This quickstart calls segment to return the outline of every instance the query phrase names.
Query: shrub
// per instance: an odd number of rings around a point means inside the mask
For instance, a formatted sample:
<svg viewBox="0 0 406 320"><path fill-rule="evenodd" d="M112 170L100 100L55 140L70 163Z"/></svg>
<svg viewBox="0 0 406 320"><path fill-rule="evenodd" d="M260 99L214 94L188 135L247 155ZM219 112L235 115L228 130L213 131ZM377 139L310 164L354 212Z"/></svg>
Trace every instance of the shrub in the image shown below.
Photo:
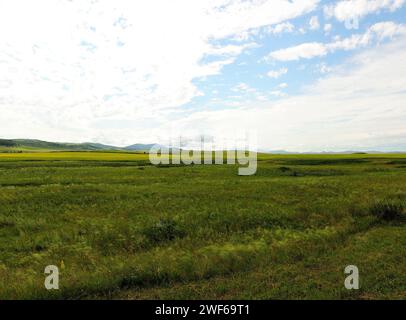
<svg viewBox="0 0 406 320"><path fill-rule="evenodd" d="M374 216L381 220L390 221L398 220L402 218L404 207L403 203L399 202L391 201L385 200L387 201L380 201L374 204L370 209L370 213Z"/></svg>

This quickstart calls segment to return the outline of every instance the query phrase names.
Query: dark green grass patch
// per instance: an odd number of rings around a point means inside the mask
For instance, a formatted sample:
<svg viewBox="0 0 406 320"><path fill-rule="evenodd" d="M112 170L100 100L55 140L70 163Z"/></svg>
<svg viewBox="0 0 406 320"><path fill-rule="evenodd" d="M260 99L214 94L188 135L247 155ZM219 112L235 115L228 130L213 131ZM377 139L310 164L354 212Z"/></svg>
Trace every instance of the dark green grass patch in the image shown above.
<svg viewBox="0 0 406 320"><path fill-rule="evenodd" d="M145 228L142 232L143 234L151 244L155 245L160 243L165 242L171 241L177 238L183 238L187 233L179 226L175 220L171 219L160 219L158 222L151 226Z"/></svg>
<svg viewBox="0 0 406 320"><path fill-rule="evenodd" d="M373 204L370 209L370 214L374 216L380 220L387 221L400 221L406 218L404 214L405 207L404 203L398 201L384 200L385 201L380 201Z"/></svg>

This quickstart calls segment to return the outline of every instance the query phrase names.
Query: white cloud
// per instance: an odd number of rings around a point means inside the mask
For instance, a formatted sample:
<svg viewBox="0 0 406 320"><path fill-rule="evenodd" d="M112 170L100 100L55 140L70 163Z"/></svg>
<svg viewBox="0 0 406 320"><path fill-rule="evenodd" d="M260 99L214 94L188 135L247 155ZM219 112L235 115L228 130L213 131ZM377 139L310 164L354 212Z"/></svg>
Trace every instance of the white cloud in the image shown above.
<svg viewBox="0 0 406 320"><path fill-rule="evenodd" d="M316 30L320 28L320 24L317 16L312 16L309 22L310 31L311 30Z"/></svg>
<svg viewBox="0 0 406 320"><path fill-rule="evenodd" d="M324 56L328 53L338 50L352 50L360 47L364 47L370 44L375 40L380 41L397 36L406 34L406 25L402 24L397 24L393 22L381 22L373 25L363 34L355 34L345 39L336 38L335 41L327 44L314 42L312 43L306 43L296 46L271 52L268 57L281 61L292 61L302 59L311 59L311 58Z"/></svg>
<svg viewBox="0 0 406 320"><path fill-rule="evenodd" d="M245 43L219 46L219 40L230 39L242 33L256 28L279 24L312 11L320 0L275 0L269 1L218 0L196 1L182 0L114 1L70 1L44 0L38 3L27 0L0 0L0 106L2 114L0 135L8 137L14 136L47 139L80 141L93 139L123 120L138 127L131 135L127 132L119 133L116 139L121 143L124 138L130 142L139 137L140 119L146 121L153 114L156 119L202 94L193 81L221 73L224 66L233 63L236 57L254 45ZM12 120L14 126L5 125Z"/></svg>
<svg viewBox="0 0 406 320"><path fill-rule="evenodd" d="M309 59L314 57L326 55L328 51L324 44L320 43L312 42L314 43L306 43L296 46L292 47L271 52L269 56L274 59L281 61L287 61L298 60L302 58Z"/></svg>
<svg viewBox="0 0 406 320"><path fill-rule="evenodd" d="M270 94L276 97L282 98L280 97L286 97L287 95L287 94L280 90L273 90L275 91L271 91Z"/></svg>
<svg viewBox="0 0 406 320"><path fill-rule="evenodd" d="M325 63L322 63L317 66L319 70L320 73L325 74L331 72L333 69L330 67Z"/></svg>
<svg viewBox="0 0 406 320"><path fill-rule="evenodd" d="M231 90L235 92L244 92L242 93L256 92L256 89L249 86L248 84L244 83L239 83L239 84L232 88Z"/></svg>
<svg viewBox="0 0 406 320"><path fill-rule="evenodd" d="M381 10L385 10L394 11L402 7L406 0L343 0L339 1L335 4L325 6L324 11L327 17L334 17L340 21L344 21L356 18L361 18L369 14L378 12Z"/></svg>
<svg viewBox="0 0 406 320"><path fill-rule="evenodd" d="M330 51L334 51L339 49L348 50L352 50L359 47L363 47L369 45L373 40L381 41L387 38L392 38L399 35L406 35L406 25L402 24L397 24L393 22L381 22L373 25L363 34L356 34L342 40L337 40L334 42L327 45L327 46Z"/></svg>
<svg viewBox="0 0 406 320"><path fill-rule="evenodd" d="M278 70L270 70L267 74L268 77L274 78L276 79L285 74L289 71L288 70L287 68L282 68Z"/></svg>
<svg viewBox="0 0 406 320"><path fill-rule="evenodd" d="M268 27L267 29L267 33L273 34L288 33L293 32L294 28L295 28L293 24L289 22L283 22L285 23L276 24L278 25Z"/></svg>
<svg viewBox="0 0 406 320"><path fill-rule="evenodd" d="M370 28L370 32L374 33L380 41L385 39L386 38L393 38L394 36L406 34L406 24L398 24L391 22L381 22L375 24Z"/></svg>
<svg viewBox="0 0 406 320"><path fill-rule="evenodd" d="M372 33L369 32L362 34L356 34L344 39L339 39L334 42L327 44L326 45L326 46L329 50L333 52L340 49L343 50L351 50L368 45L371 41L372 39L371 34Z"/></svg>
<svg viewBox="0 0 406 320"><path fill-rule="evenodd" d="M210 132L220 137L227 133L231 135L236 131L244 131L257 130L260 148L299 151L373 149L388 150L406 149L406 107L406 38L402 37L391 43L372 49L368 49L358 54L329 74L304 90L302 95L280 99L273 103L268 102L248 104L236 109L198 112L184 118L175 124L183 132L193 133Z"/></svg>
<svg viewBox="0 0 406 320"><path fill-rule="evenodd" d="M300 27L302 28L299 28L299 33L302 34L306 34L306 29L304 27Z"/></svg>
<svg viewBox="0 0 406 320"><path fill-rule="evenodd" d="M206 53L207 55L218 56L237 56L241 54L245 49L256 47L256 43L247 43L243 44L235 45L213 46L210 47L212 48L208 48L208 49Z"/></svg>
<svg viewBox="0 0 406 320"><path fill-rule="evenodd" d="M332 24L325 24L324 27L324 31L327 35L328 34L331 32L332 28Z"/></svg>

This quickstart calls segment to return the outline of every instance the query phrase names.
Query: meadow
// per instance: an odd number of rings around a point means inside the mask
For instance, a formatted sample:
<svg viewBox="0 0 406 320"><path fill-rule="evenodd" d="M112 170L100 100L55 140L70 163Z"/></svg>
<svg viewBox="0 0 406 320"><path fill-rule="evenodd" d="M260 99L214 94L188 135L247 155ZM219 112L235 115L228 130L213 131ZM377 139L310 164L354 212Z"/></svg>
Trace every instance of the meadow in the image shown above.
<svg viewBox="0 0 406 320"><path fill-rule="evenodd" d="M404 299L406 295L406 155L399 154L307 155L259 155L258 170L254 176L238 176L236 165L151 166L147 154L111 152L41 152L37 153L0 153L0 299L327 299ZM56 264L60 270L60 290L44 289L44 267ZM360 290L344 289L344 267L355 264L360 270Z"/></svg>

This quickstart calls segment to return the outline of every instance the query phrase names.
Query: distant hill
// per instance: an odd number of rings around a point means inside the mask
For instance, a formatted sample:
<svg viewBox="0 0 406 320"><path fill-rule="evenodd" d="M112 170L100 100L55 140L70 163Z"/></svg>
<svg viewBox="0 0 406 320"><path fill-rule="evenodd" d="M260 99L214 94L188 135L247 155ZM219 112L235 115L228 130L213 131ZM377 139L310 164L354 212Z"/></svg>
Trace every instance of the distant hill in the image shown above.
<svg viewBox="0 0 406 320"><path fill-rule="evenodd" d="M135 144L128 146L122 149L132 151L148 151L156 144Z"/></svg>
<svg viewBox="0 0 406 320"><path fill-rule="evenodd" d="M67 143L49 142L40 140L26 139L0 139L0 146L4 151L4 149L31 150L40 150L71 151L92 151L115 150L122 150L122 148L96 143Z"/></svg>
<svg viewBox="0 0 406 320"><path fill-rule="evenodd" d="M17 143L15 141L11 140L4 139L0 139L0 146L5 147L13 147L17 146Z"/></svg>
<svg viewBox="0 0 406 320"><path fill-rule="evenodd" d="M272 154L293 154L295 153L283 150L269 150L271 151L265 150L257 150L260 152Z"/></svg>
<svg viewBox="0 0 406 320"><path fill-rule="evenodd" d="M0 139L0 151L6 152L8 151L12 152L17 150L26 151L38 151L42 150L51 151L119 151L142 151L147 152L156 144L135 144L125 147L120 147L89 142L85 143L69 143L51 142L33 139Z"/></svg>

